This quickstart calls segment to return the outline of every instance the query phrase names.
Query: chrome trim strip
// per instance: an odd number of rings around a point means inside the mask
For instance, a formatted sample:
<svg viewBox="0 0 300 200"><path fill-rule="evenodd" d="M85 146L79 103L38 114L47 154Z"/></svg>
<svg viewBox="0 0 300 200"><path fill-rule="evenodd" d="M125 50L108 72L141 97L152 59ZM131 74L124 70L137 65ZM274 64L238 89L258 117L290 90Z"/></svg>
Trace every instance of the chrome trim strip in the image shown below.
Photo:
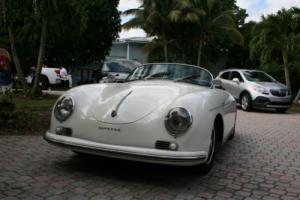
<svg viewBox="0 0 300 200"><path fill-rule="evenodd" d="M116 107L112 112L111 116L113 117L117 116L117 113L120 106L123 102L133 91L131 90L128 94L123 97L117 105Z"/></svg>

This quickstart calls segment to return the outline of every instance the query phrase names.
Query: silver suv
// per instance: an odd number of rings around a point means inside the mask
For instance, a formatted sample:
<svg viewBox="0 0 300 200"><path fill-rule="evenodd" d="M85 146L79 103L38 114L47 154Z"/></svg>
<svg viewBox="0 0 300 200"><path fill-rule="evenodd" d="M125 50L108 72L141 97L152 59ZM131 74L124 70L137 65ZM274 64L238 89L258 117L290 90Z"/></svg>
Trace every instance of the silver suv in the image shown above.
<svg viewBox="0 0 300 200"><path fill-rule="evenodd" d="M229 70L221 71L216 79L221 80L223 88L227 91L232 94L235 99L240 103L243 110L248 111L254 107L275 108L279 112L284 112L288 109L291 104L291 93L289 89L284 85L280 83L273 78L269 75L262 71L255 70L239 69L231 69Z"/></svg>

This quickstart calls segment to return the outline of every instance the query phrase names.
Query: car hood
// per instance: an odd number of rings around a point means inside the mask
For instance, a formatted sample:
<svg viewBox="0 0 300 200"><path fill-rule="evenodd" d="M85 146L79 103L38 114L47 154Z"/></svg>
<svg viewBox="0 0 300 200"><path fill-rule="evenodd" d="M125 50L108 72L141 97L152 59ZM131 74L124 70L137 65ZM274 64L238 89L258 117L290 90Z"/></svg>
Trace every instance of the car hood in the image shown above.
<svg viewBox="0 0 300 200"><path fill-rule="evenodd" d="M286 89L288 88L284 85L278 82L256 82L257 85L262 86L268 89L273 89L278 90L282 89Z"/></svg>
<svg viewBox="0 0 300 200"><path fill-rule="evenodd" d="M132 123L141 119L148 115L157 109L161 109L161 106L165 105L167 106L179 97L181 97L192 92L206 90L209 88L182 83L178 83L170 81L156 80L151 81L138 81L126 83L113 83L103 84L101 91L93 106L93 114L96 119L104 123L121 124Z"/></svg>

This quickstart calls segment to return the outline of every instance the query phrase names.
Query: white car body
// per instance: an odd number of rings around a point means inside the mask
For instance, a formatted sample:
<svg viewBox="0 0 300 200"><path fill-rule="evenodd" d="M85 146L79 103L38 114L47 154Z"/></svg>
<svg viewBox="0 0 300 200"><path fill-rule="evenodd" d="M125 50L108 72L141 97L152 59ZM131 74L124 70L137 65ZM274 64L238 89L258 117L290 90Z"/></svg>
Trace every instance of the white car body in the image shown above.
<svg viewBox="0 0 300 200"><path fill-rule="evenodd" d="M172 165L189 166L201 164L206 162L212 141L211 137L215 121L219 120L219 126L223 128L218 134L221 143L224 143L234 131L236 118L236 104L234 98L228 93L222 90L211 87L205 87L182 82L167 80L140 80L136 81L121 83L107 83L87 85L74 88L66 92L61 98L68 96L74 100L74 110L70 118L62 122L57 119L53 111L52 116L50 129L45 133L45 139L51 143L63 146L75 151L110 157L139 161ZM185 108L190 112L193 122L185 134L176 137L168 132L165 126L165 121L167 113L173 108ZM163 141L178 145L176 149L158 149L156 145L158 141ZM71 131L69 135L56 134L61 127L69 128ZM119 114L113 118L112 111L117 108Z"/></svg>
<svg viewBox="0 0 300 200"><path fill-rule="evenodd" d="M41 72L41 76L45 77L48 82L48 85L52 85L59 84L61 83L62 79L60 75L60 68L53 68L43 67ZM31 84L33 80L33 74L32 74L26 77L26 79L28 84Z"/></svg>

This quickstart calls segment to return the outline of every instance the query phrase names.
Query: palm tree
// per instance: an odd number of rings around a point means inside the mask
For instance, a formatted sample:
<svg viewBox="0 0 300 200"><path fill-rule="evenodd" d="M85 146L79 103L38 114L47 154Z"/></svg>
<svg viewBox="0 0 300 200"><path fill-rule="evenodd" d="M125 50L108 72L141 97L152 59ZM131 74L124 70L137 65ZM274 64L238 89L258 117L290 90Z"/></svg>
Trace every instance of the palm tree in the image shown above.
<svg viewBox="0 0 300 200"><path fill-rule="evenodd" d="M168 17L173 8L174 4L174 0L163 0L165 1L157 0L141 0L142 5L136 9L131 9L124 12L123 11L123 15L133 15L134 17L130 20L122 25L123 29L140 28L144 29L147 34L151 36L155 36L159 38L160 43L156 43L152 46L158 46L162 45L164 50L164 54L165 62L168 62L168 44L170 43L169 36L172 31L172 29L170 25L170 21Z"/></svg>
<svg viewBox="0 0 300 200"><path fill-rule="evenodd" d="M233 17L233 10L222 10L222 5L220 1L214 0L181 0L183 1L178 1L178 3L175 10L171 13L170 17L173 22L190 23L190 32L191 34L189 38L198 43L197 65L201 65L202 61L202 54L204 46L212 42L219 35L223 35L224 33L230 35L230 39L234 42L242 44L243 40L243 37L235 27L235 23Z"/></svg>
<svg viewBox="0 0 300 200"><path fill-rule="evenodd" d="M180 0L182 1L177 1L175 6L174 8L168 17L172 21L176 31L176 34L174 34L174 39L177 43L177 47L181 50L182 58L182 62L187 62L187 54L188 46L193 45L194 42L199 35L199 31L200 17L204 16L206 14L202 7L202 1L196 0Z"/></svg>
<svg viewBox="0 0 300 200"><path fill-rule="evenodd" d="M277 14L273 14L266 16L262 16L262 21L254 28L253 35L254 36L251 43L252 53L258 49L260 49L261 56L261 60L263 60L267 57L271 57L276 52L280 52L282 61L284 66L285 78L286 84L288 88L291 88L291 85L289 69L290 55L296 52L300 53L300 9L292 8L288 10L283 9L277 12Z"/></svg>
<svg viewBox="0 0 300 200"><path fill-rule="evenodd" d="M43 63L44 61L46 44L47 40L48 29L48 25L51 20L51 17L55 16L56 12L58 9L57 0L33 0L32 2L32 6L34 11L33 15L37 20L39 22L40 28L41 33L40 34L39 51L38 56L35 73L33 86L30 92L31 95L37 95L40 93L39 88L38 86Z"/></svg>

